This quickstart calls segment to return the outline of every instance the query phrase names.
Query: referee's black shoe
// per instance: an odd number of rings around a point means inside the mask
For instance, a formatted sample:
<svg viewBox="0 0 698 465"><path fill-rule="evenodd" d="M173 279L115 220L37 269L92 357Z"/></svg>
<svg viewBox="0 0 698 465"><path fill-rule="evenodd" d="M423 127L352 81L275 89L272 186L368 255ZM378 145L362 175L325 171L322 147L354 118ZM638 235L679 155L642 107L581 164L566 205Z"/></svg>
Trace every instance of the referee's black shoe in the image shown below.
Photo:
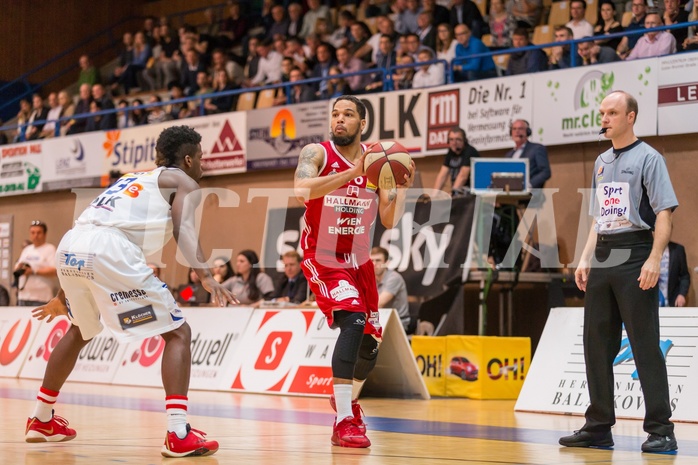
<svg viewBox="0 0 698 465"><path fill-rule="evenodd" d="M648 435L647 440L642 444L641 449L643 452L656 453L671 453L678 450L677 442L674 434L666 435L667 436L654 433Z"/></svg>
<svg viewBox="0 0 698 465"><path fill-rule="evenodd" d="M610 448L614 446L614 444L611 431L603 432L591 432L583 430L578 430L571 435L559 438L559 444L568 447L587 447Z"/></svg>

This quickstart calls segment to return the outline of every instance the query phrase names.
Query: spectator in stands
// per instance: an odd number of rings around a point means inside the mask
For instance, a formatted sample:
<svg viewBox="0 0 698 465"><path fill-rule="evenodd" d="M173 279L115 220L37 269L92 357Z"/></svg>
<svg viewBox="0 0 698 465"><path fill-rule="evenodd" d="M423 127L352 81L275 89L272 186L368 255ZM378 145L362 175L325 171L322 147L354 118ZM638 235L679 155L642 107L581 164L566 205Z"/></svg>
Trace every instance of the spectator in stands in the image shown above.
<svg viewBox="0 0 698 465"><path fill-rule="evenodd" d="M684 42L684 50L698 50L698 35L696 32L697 27L693 26L689 28L689 35ZM694 2L692 6L691 12L689 16L689 21L692 22L698 21L698 2Z"/></svg>
<svg viewBox="0 0 698 465"><path fill-rule="evenodd" d="M337 60L337 65L343 75L365 70L367 68L367 64L363 61L351 56L349 50L345 47L339 47L336 52ZM352 94L361 93L371 81L371 74L362 74L348 77L346 80L349 84L350 88Z"/></svg>
<svg viewBox="0 0 698 465"><path fill-rule="evenodd" d="M306 57L306 61L308 62L308 69L315 65L317 47L322 43L317 35L313 33L308 35L305 39L306 44L303 46L303 50Z"/></svg>
<svg viewBox="0 0 698 465"><path fill-rule="evenodd" d="M156 22L154 16L148 16L144 19L143 28L140 32L144 35L144 41L151 49L155 44L155 36Z"/></svg>
<svg viewBox="0 0 698 465"><path fill-rule="evenodd" d="M149 81L154 89L161 89L166 88L171 82L179 80L179 66L174 55L177 54L180 46L179 36L173 35L168 25L163 25L159 27L160 53L156 58L153 66L146 71Z"/></svg>
<svg viewBox="0 0 698 465"><path fill-rule="evenodd" d="M201 283L200 279L194 269L189 268L188 275L188 282L179 286L178 287L175 292L177 302L190 306L206 306L210 301L210 293L208 293Z"/></svg>
<svg viewBox="0 0 698 465"><path fill-rule="evenodd" d="M586 0L572 0L570 3L570 12L571 20L565 25L572 30L574 39L579 39L585 37L592 36L594 33L594 27L585 19L586 7Z"/></svg>
<svg viewBox="0 0 698 465"><path fill-rule="evenodd" d="M178 103L171 103L166 110L172 119L183 119L192 116L191 111L186 101ZM178 100L184 98L183 88L181 86L178 82L173 82L169 84L170 100Z"/></svg>
<svg viewBox="0 0 698 465"><path fill-rule="evenodd" d="M507 0L506 8L517 22L517 26L533 30L539 23L543 9L543 0Z"/></svg>
<svg viewBox="0 0 698 465"><path fill-rule="evenodd" d="M363 10L366 18L370 18L377 17L383 15L387 15L391 13L391 3L395 3L390 0L361 0L361 1L358 7L359 10Z"/></svg>
<svg viewBox="0 0 698 465"><path fill-rule="evenodd" d="M330 78L328 82L327 91L327 98L329 99L336 98L342 95L347 95L352 93L348 83L345 78L332 78L332 76L336 76L342 74L342 71L336 66L330 67ZM372 82L369 86L373 84ZM369 90L367 87L367 91Z"/></svg>
<svg viewBox="0 0 698 465"><path fill-rule="evenodd" d="M48 116L48 108L44 105L44 101L40 94L34 93L32 96L32 110L27 121L29 125L26 130L25 136L26 140L37 140L40 136Z"/></svg>
<svg viewBox="0 0 698 465"><path fill-rule="evenodd" d="M282 73L281 82L285 83L290 81L290 73L294 65L293 59L285 55L282 61L281 65Z"/></svg>
<svg viewBox="0 0 698 465"><path fill-rule="evenodd" d="M353 41L349 46L349 50L354 57L362 60L369 64L372 59L373 51L371 46L368 42L371 37L371 32L367 25L363 22L358 21L352 24L351 31Z"/></svg>
<svg viewBox="0 0 698 465"><path fill-rule="evenodd" d="M329 70L331 66L338 65L330 45L326 43L323 43L318 46L316 56L317 61L315 66L314 66L310 77L316 78L329 76ZM327 80L323 80L313 84L313 86L320 95L326 94L327 86Z"/></svg>
<svg viewBox="0 0 698 465"><path fill-rule="evenodd" d="M410 321L408 297L405 281L397 271L388 269L389 252L384 248L380 247L373 247L370 252L370 257L374 267L374 272L379 295L378 300L378 308L394 308L397 312L403 327L407 331Z"/></svg>
<svg viewBox="0 0 698 465"><path fill-rule="evenodd" d="M219 48L220 49L214 49L212 53L211 75L212 80L215 76L215 73L222 70L226 72L228 76L228 82L233 86L239 86L244 78L244 70L240 65L229 58L225 51Z"/></svg>
<svg viewBox="0 0 698 465"><path fill-rule="evenodd" d="M315 27L317 19L321 17L327 20L328 24L332 25L332 18L330 9L325 5L321 5L320 0L307 0L308 9L303 18L303 27L298 35L303 38L307 37L310 33L315 33Z"/></svg>
<svg viewBox="0 0 698 465"><path fill-rule="evenodd" d="M418 0L404 0L405 6L404 10L397 16L396 23L396 30L401 34L418 33L419 27L417 20L419 14L422 10L420 7Z"/></svg>
<svg viewBox="0 0 698 465"><path fill-rule="evenodd" d="M510 48L512 45L512 35L517 27L517 22L511 14L505 7L504 0L491 0L490 8L488 18L489 29L492 39L491 49L498 48Z"/></svg>
<svg viewBox="0 0 698 465"><path fill-rule="evenodd" d="M647 32L640 38L635 46L625 60L632 60L641 58L645 58L661 56L676 53L676 39L670 32L666 31ZM662 25L661 17L658 13L650 12L645 16L645 29L655 28Z"/></svg>
<svg viewBox="0 0 698 465"><path fill-rule="evenodd" d="M600 16L594 29L594 36L602 36L622 32L624 27L615 19L615 7L612 0L604 0L600 7ZM596 40L596 44L610 47L615 52L622 39L621 37L610 39L606 39L600 38Z"/></svg>
<svg viewBox="0 0 698 465"><path fill-rule="evenodd" d="M478 38L482 37L484 25L485 24L481 13L476 4L470 0L455 0L451 8L450 17L450 23L455 31L457 25L464 24L472 31L472 35Z"/></svg>
<svg viewBox="0 0 698 465"><path fill-rule="evenodd" d="M242 305L250 305L257 307L265 300L270 298L274 291L274 287L272 279L258 267L259 261L257 254L251 250L243 250L237 256L235 269L236 273L234 277L224 282L222 285L232 292Z"/></svg>
<svg viewBox="0 0 698 465"><path fill-rule="evenodd" d="M494 62L491 56L470 58L465 62L453 67L457 70L456 79L458 82L475 80L496 77L496 70ZM469 27L464 24L460 24L455 27L455 36L458 43L456 50L456 58L467 57L474 54L483 53L489 51L479 38L473 37Z"/></svg>
<svg viewBox="0 0 698 465"><path fill-rule="evenodd" d="M570 45L553 46L549 59L549 69L563 69L571 67L571 56ZM559 42L568 41L573 39L573 34L571 29L566 26L556 26L554 32L554 41Z"/></svg>
<svg viewBox="0 0 698 465"><path fill-rule="evenodd" d="M104 115L95 114L103 110L103 103L97 100L93 100L90 104L90 115L87 119L85 130L85 132L90 132L107 129L103 127L104 123Z"/></svg>
<svg viewBox="0 0 698 465"><path fill-rule="evenodd" d="M222 283L234 276L234 273L232 267L228 258L222 257L217 257L213 262L211 269L214 278L218 283Z"/></svg>
<svg viewBox="0 0 698 465"><path fill-rule="evenodd" d="M107 96L104 87L100 84L96 84L92 86L92 100L99 101L103 110L111 110L115 109L114 104L110 97ZM111 129L116 129L116 114L114 113L104 114L101 128L106 130Z"/></svg>
<svg viewBox="0 0 698 465"><path fill-rule="evenodd" d="M647 11L647 5L646 0L632 0L632 12L633 16L630 23L625 29L626 32L631 31L636 31L645 28L645 18ZM635 35L627 35L623 37L616 49L617 52L621 58L626 58L629 53L634 47L642 35L639 34Z"/></svg>
<svg viewBox="0 0 698 465"><path fill-rule="evenodd" d="M423 11L427 11L431 12L432 18L432 23L435 27L441 24L448 23L450 22L450 13L448 8L437 3L436 0L422 0Z"/></svg>
<svg viewBox="0 0 698 465"><path fill-rule="evenodd" d="M62 109L61 118L69 118L73 116L75 112L75 105L73 104L73 100L70 95L67 91L60 91L58 94L58 102ZM64 136L67 132L69 127L67 124L69 120L65 120L60 123L61 124L60 135Z"/></svg>
<svg viewBox="0 0 698 465"><path fill-rule="evenodd" d="M510 57L505 74L508 76L532 73L547 70L548 66L548 56L540 49L523 51L513 51L510 55ZM530 45L529 39L528 30L523 28L517 28L513 31L512 40L512 44L515 49L526 47Z"/></svg>
<svg viewBox="0 0 698 465"><path fill-rule="evenodd" d="M88 55L81 55L79 59L80 74L78 80L78 87L85 83L89 84L90 86L96 83L100 82L100 76L99 72L95 66L91 62Z"/></svg>
<svg viewBox="0 0 698 465"><path fill-rule="evenodd" d="M437 27L436 50L435 48L437 58L445 60L450 64L456 54L455 50L458 43L455 39L452 27L447 23L440 23Z"/></svg>
<svg viewBox="0 0 698 465"><path fill-rule="evenodd" d="M128 64L123 74L122 83L126 94L130 93L132 89L136 88L140 91L142 78L141 75L144 71L152 55L151 47L146 41L146 35L142 32L137 32L134 37L132 53L133 55L132 61Z"/></svg>
<svg viewBox="0 0 698 465"><path fill-rule="evenodd" d="M75 106L74 115L80 115L89 113L90 109L90 104L92 99L91 92L91 86L86 83L79 86L79 99ZM86 118L75 118L65 123L66 133L68 135L76 134L84 132L87 122Z"/></svg>
<svg viewBox="0 0 698 465"><path fill-rule="evenodd" d="M510 134L516 146L504 155L508 158L516 159L525 158L529 160L529 183L530 187L536 189L543 188L546 182L551 176L551 171L546 146L528 141L532 131L529 124L526 120L519 119L512 122L510 128Z"/></svg>
<svg viewBox="0 0 698 465"><path fill-rule="evenodd" d="M199 89L199 85L197 83L197 76L199 72L206 72L206 68L203 62L201 61L199 53L195 49L191 49L185 52L184 60L180 69L180 82L184 90L185 95L190 96L195 95Z"/></svg>
<svg viewBox="0 0 698 465"><path fill-rule="evenodd" d="M249 23L242 15L241 7L239 2L234 1L229 4L229 15L223 22L220 29L220 45L225 48L235 48L240 46L249 29Z"/></svg>
<svg viewBox="0 0 698 465"><path fill-rule="evenodd" d="M370 37L367 43L371 48L372 54L372 63L378 64L381 58L380 42L383 35L387 35L391 37L393 44L399 35L395 30L393 21L386 16L377 16L376 21L378 32Z"/></svg>
<svg viewBox="0 0 698 465"><path fill-rule="evenodd" d="M436 46L436 28L432 24L432 12L424 10L418 15L417 20L419 28L417 34L421 44L429 48L433 51Z"/></svg>
<svg viewBox="0 0 698 465"><path fill-rule="evenodd" d="M213 114L229 112L234 108L235 99L235 95L230 94L228 95L217 95L213 97L205 102L205 108L206 114ZM230 91L235 89L236 87L229 82L227 73L224 69L219 69L214 76L214 85L212 92L217 93Z"/></svg>
<svg viewBox="0 0 698 465"><path fill-rule="evenodd" d="M664 0L664 8L663 21L664 25L671 25L688 22L689 13L684 8L680 7L679 0ZM677 29L671 29L669 32L674 36L678 52L684 51L684 47L683 45L688 36L688 28L679 28Z"/></svg>
<svg viewBox="0 0 698 465"><path fill-rule="evenodd" d="M129 107L129 103L126 99L122 99L118 101L116 106L119 111L117 113L117 129L124 129L133 125L129 118L129 112L125 111L125 108Z"/></svg>
<svg viewBox="0 0 698 465"><path fill-rule="evenodd" d="M275 283L272 298L278 302L289 302L299 304L306 300L308 292L307 280L306 279L300 265L302 258L295 250L283 253L282 260L284 267L284 272L280 279Z"/></svg>
<svg viewBox="0 0 698 465"><path fill-rule="evenodd" d="M352 39L351 34L351 26L356 20L355 16L349 10L343 9L338 16L338 27L334 29L327 41L337 48L341 46L348 46Z"/></svg>
<svg viewBox="0 0 698 465"><path fill-rule="evenodd" d="M472 158L480 156L477 150L469 144L464 130L457 126L453 126L448 133L448 144L449 148L435 181L434 190L442 190L447 180L450 178L452 193L456 193L470 185L470 163Z"/></svg>
<svg viewBox="0 0 698 465"><path fill-rule="evenodd" d="M379 57L376 63L378 67L388 70L389 69L397 64L397 55L395 49L395 42L391 35L386 34L381 36L378 47L379 49Z"/></svg>
<svg viewBox="0 0 698 465"><path fill-rule="evenodd" d="M405 35L405 53L411 56L414 62L419 61L418 56L419 52L429 47L421 44L419 40L419 36L415 33L410 33Z"/></svg>
<svg viewBox="0 0 698 465"><path fill-rule="evenodd" d="M287 31L287 37L294 37L298 35L302 29L303 21L303 10L302 6L298 3L295 2L288 5L288 13L289 19Z"/></svg>
<svg viewBox="0 0 698 465"><path fill-rule="evenodd" d="M270 39L265 39L258 44L256 48L257 55L259 56L259 61L257 73L251 80L247 82L247 86L255 86L275 83L281 81L281 63L283 56L272 49L272 43Z"/></svg>
<svg viewBox="0 0 698 465"><path fill-rule="evenodd" d="M55 133L57 121L62 116L63 108L58 100L58 93L53 92L48 95L47 101L49 108L46 119L48 119L42 130L38 138L50 138L55 136Z"/></svg>
<svg viewBox="0 0 698 465"><path fill-rule="evenodd" d="M402 67L395 70L395 72L392 77L393 83L395 90L399 90L410 89L412 86L412 79L415 72L414 67ZM398 65L412 65L416 61L409 55L404 55L398 59Z"/></svg>
<svg viewBox="0 0 698 465"><path fill-rule="evenodd" d="M18 127L15 135L13 139L13 143L19 142L25 140L23 136L26 132L28 128L24 126L28 121L32 111L31 103L28 98L21 98L19 102L20 109L16 117Z"/></svg>
<svg viewBox="0 0 698 465"><path fill-rule="evenodd" d="M257 53L257 47L260 41L257 37L251 37L248 42L248 51L244 68L244 78L243 83L254 78L258 71L260 57Z"/></svg>
<svg viewBox="0 0 698 465"><path fill-rule="evenodd" d="M422 65L415 73L412 80L412 88L421 88L437 86L445 84L445 72L443 63L434 63L430 65ZM428 49L423 49L418 55L419 62L423 63L434 60L434 53Z"/></svg>
<svg viewBox="0 0 698 465"><path fill-rule="evenodd" d="M125 78L125 74L129 64L133 61L133 34L129 32L123 33L122 44L122 49L119 55L118 63L113 72L109 82L112 93L116 92L120 84L122 84Z"/></svg>
<svg viewBox="0 0 698 465"><path fill-rule="evenodd" d="M211 80L207 71L199 71L196 76L196 80L198 89L195 94L197 96L207 95L212 93L213 91Z"/></svg>
<svg viewBox="0 0 698 465"><path fill-rule="evenodd" d="M130 111L130 118L133 126L137 126L144 125L148 123L148 116L147 111L143 108L135 108ZM136 107L143 106L144 102L140 99L134 99L129 106Z"/></svg>
<svg viewBox="0 0 698 465"><path fill-rule="evenodd" d="M163 105L158 105L156 106L152 106L147 109L147 124L154 124L161 123L167 121L171 119L169 115L165 111ZM155 104L163 102L159 95L151 95L148 99L148 104Z"/></svg>
<svg viewBox="0 0 698 465"><path fill-rule="evenodd" d="M211 7L205 9L203 13L204 17L204 22L197 27L197 31L201 37L203 37L212 45L217 45L218 41L218 37L220 34L220 24L221 22L217 16L216 11Z"/></svg>
<svg viewBox="0 0 698 465"><path fill-rule="evenodd" d="M621 60L613 48L596 44L590 41L577 43L577 51L582 61L583 66L619 61Z"/></svg>
<svg viewBox="0 0 698 465"><path fill-rule="evenodd" d="M316 21L315 32L319 37L322 42L330 43L330 39L332 35L330 31L331 30L331 26L325 18L318 18Z"/></svg>
<svg viewBox="0 0 698 465"><path fill-rule="evenodd" d="M297 84L290 87L288 91L291 93L290 98L291 103L303 103L316 100L316 92L314 88L309 85L303 84ZM304 80L305 77L299 68L295 67L290 71L289 82L293 83ZM320 95L324 98L329 98L328 90L329 80ZM283 104L286 99L282 99L281 104ZM328 71L328 78L329 76L329 69Z"/></svg>
<svg viewBox="0 0 698 465"><path fill-rule="evenodd" d="M658 280L660 307L685 307L690 286L690 274L686 258L685 248L680 244L670 241L664 251L661 258L660 265L660 272Z"/></svg>
<svg viewBox="0 0 698 465"><path fill-rule="evenodd" d="M276 34L284 37L287 35L289 23L288 19L286 16L286 12L285 8L281 5L276 5L272 7L271 12L272 19L273 21L271 27L267 30L266 37L269 38L274 38Z"/></svg>

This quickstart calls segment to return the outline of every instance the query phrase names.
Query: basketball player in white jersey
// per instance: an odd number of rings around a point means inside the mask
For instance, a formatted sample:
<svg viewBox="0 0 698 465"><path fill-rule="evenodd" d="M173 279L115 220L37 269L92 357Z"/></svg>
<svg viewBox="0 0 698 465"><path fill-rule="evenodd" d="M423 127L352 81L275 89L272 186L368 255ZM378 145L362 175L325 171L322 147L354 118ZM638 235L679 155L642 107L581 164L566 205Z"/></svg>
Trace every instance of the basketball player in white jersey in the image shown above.
<svg viewBox="0 0 698 465"><path fill-rule="evenodd" d="M162 378L165 391L168 431L161 452L166 458L215 454L219 447L217 441L207 440L202 432L191 428L187 422L188 389L191 363L190 345L191 330L166 285L154 276L144 257L160 250L173 234L184 256L194 268L213 301L221 305L237 302L233 294L216 282L204 259L195 231L194 210L198 202L198 180L202 177L200 135L188 126L177 126L163 130L156 143L156 169L148 172L126 174L96 198L77 220L74 228L66 233L57 248L56 263L61 290L48 304L34 310L35 317L51 321L56 315L68 315L73 325L51 353L33 415L28 420L25 435L26 442L55 442L72 440L77 435L65 419L53 414L53 406L61 388L73 369L81 349L106 326L123 342L160 335L166 342L162 357Z"/></svg>

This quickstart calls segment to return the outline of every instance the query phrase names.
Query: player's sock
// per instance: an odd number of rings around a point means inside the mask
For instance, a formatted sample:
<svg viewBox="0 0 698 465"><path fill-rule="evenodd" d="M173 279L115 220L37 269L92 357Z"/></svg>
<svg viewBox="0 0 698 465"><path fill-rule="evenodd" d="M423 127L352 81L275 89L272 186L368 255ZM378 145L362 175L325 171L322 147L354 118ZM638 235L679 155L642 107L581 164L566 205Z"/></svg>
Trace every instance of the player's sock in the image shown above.
<svg viewBox="0 0 698 465"><path fill-rule="evenodd" d="M167 430L173 432L181 439L185 439L187 432L186 426L187 424L188 397L187 396L174 395L166 397Z"/></svg>
<svg viewBox="0 0 698 465"><path fill-rule="evenodd" d="M365 382L365 380L359 380L355 379L353 380L352 389L352 399L358 399L358 397Z"/></svg>
<svg viewBox="0 0 698 465"><path fill-rule="evenodd" d="M51 420L53 413L53 407L60 392L48 389L42 386L37 395L37 400L34 412L32 416L45 423Z"/></svg>
<svg viewBox="0 0 698 465"><path fill-rule="evenodd" d="M353 417L351 406L352 394L352 385L348 384L334 384L334 389L335 401L337 409L337 423L348 417Z"/></svg>

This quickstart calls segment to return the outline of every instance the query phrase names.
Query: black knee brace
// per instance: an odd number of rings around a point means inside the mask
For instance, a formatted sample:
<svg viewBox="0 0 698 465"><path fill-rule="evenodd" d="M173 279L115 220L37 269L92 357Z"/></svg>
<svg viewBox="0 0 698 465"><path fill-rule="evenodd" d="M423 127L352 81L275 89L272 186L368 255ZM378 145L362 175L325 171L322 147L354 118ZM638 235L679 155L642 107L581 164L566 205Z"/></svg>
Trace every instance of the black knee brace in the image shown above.
<svg viewBox="0 0 698 465"><path fill-rule="evenodd" d="M333 377L352 380L354 376L354 368L356 364L363 337L363 334L366 321L366 315L362 313L343 311L334 311L334 324L339 327L340 331L335 347L332 358Z"/></svg>
<svg viewBox="0 0 698 465"><path fill-rule="evenodd" d="M372 335L366 334L363 337L359 352L358 358L355 367L354 378L358 380L365 380L375 366L378 353L378 349L379 345L377 340Z"/></svg>

